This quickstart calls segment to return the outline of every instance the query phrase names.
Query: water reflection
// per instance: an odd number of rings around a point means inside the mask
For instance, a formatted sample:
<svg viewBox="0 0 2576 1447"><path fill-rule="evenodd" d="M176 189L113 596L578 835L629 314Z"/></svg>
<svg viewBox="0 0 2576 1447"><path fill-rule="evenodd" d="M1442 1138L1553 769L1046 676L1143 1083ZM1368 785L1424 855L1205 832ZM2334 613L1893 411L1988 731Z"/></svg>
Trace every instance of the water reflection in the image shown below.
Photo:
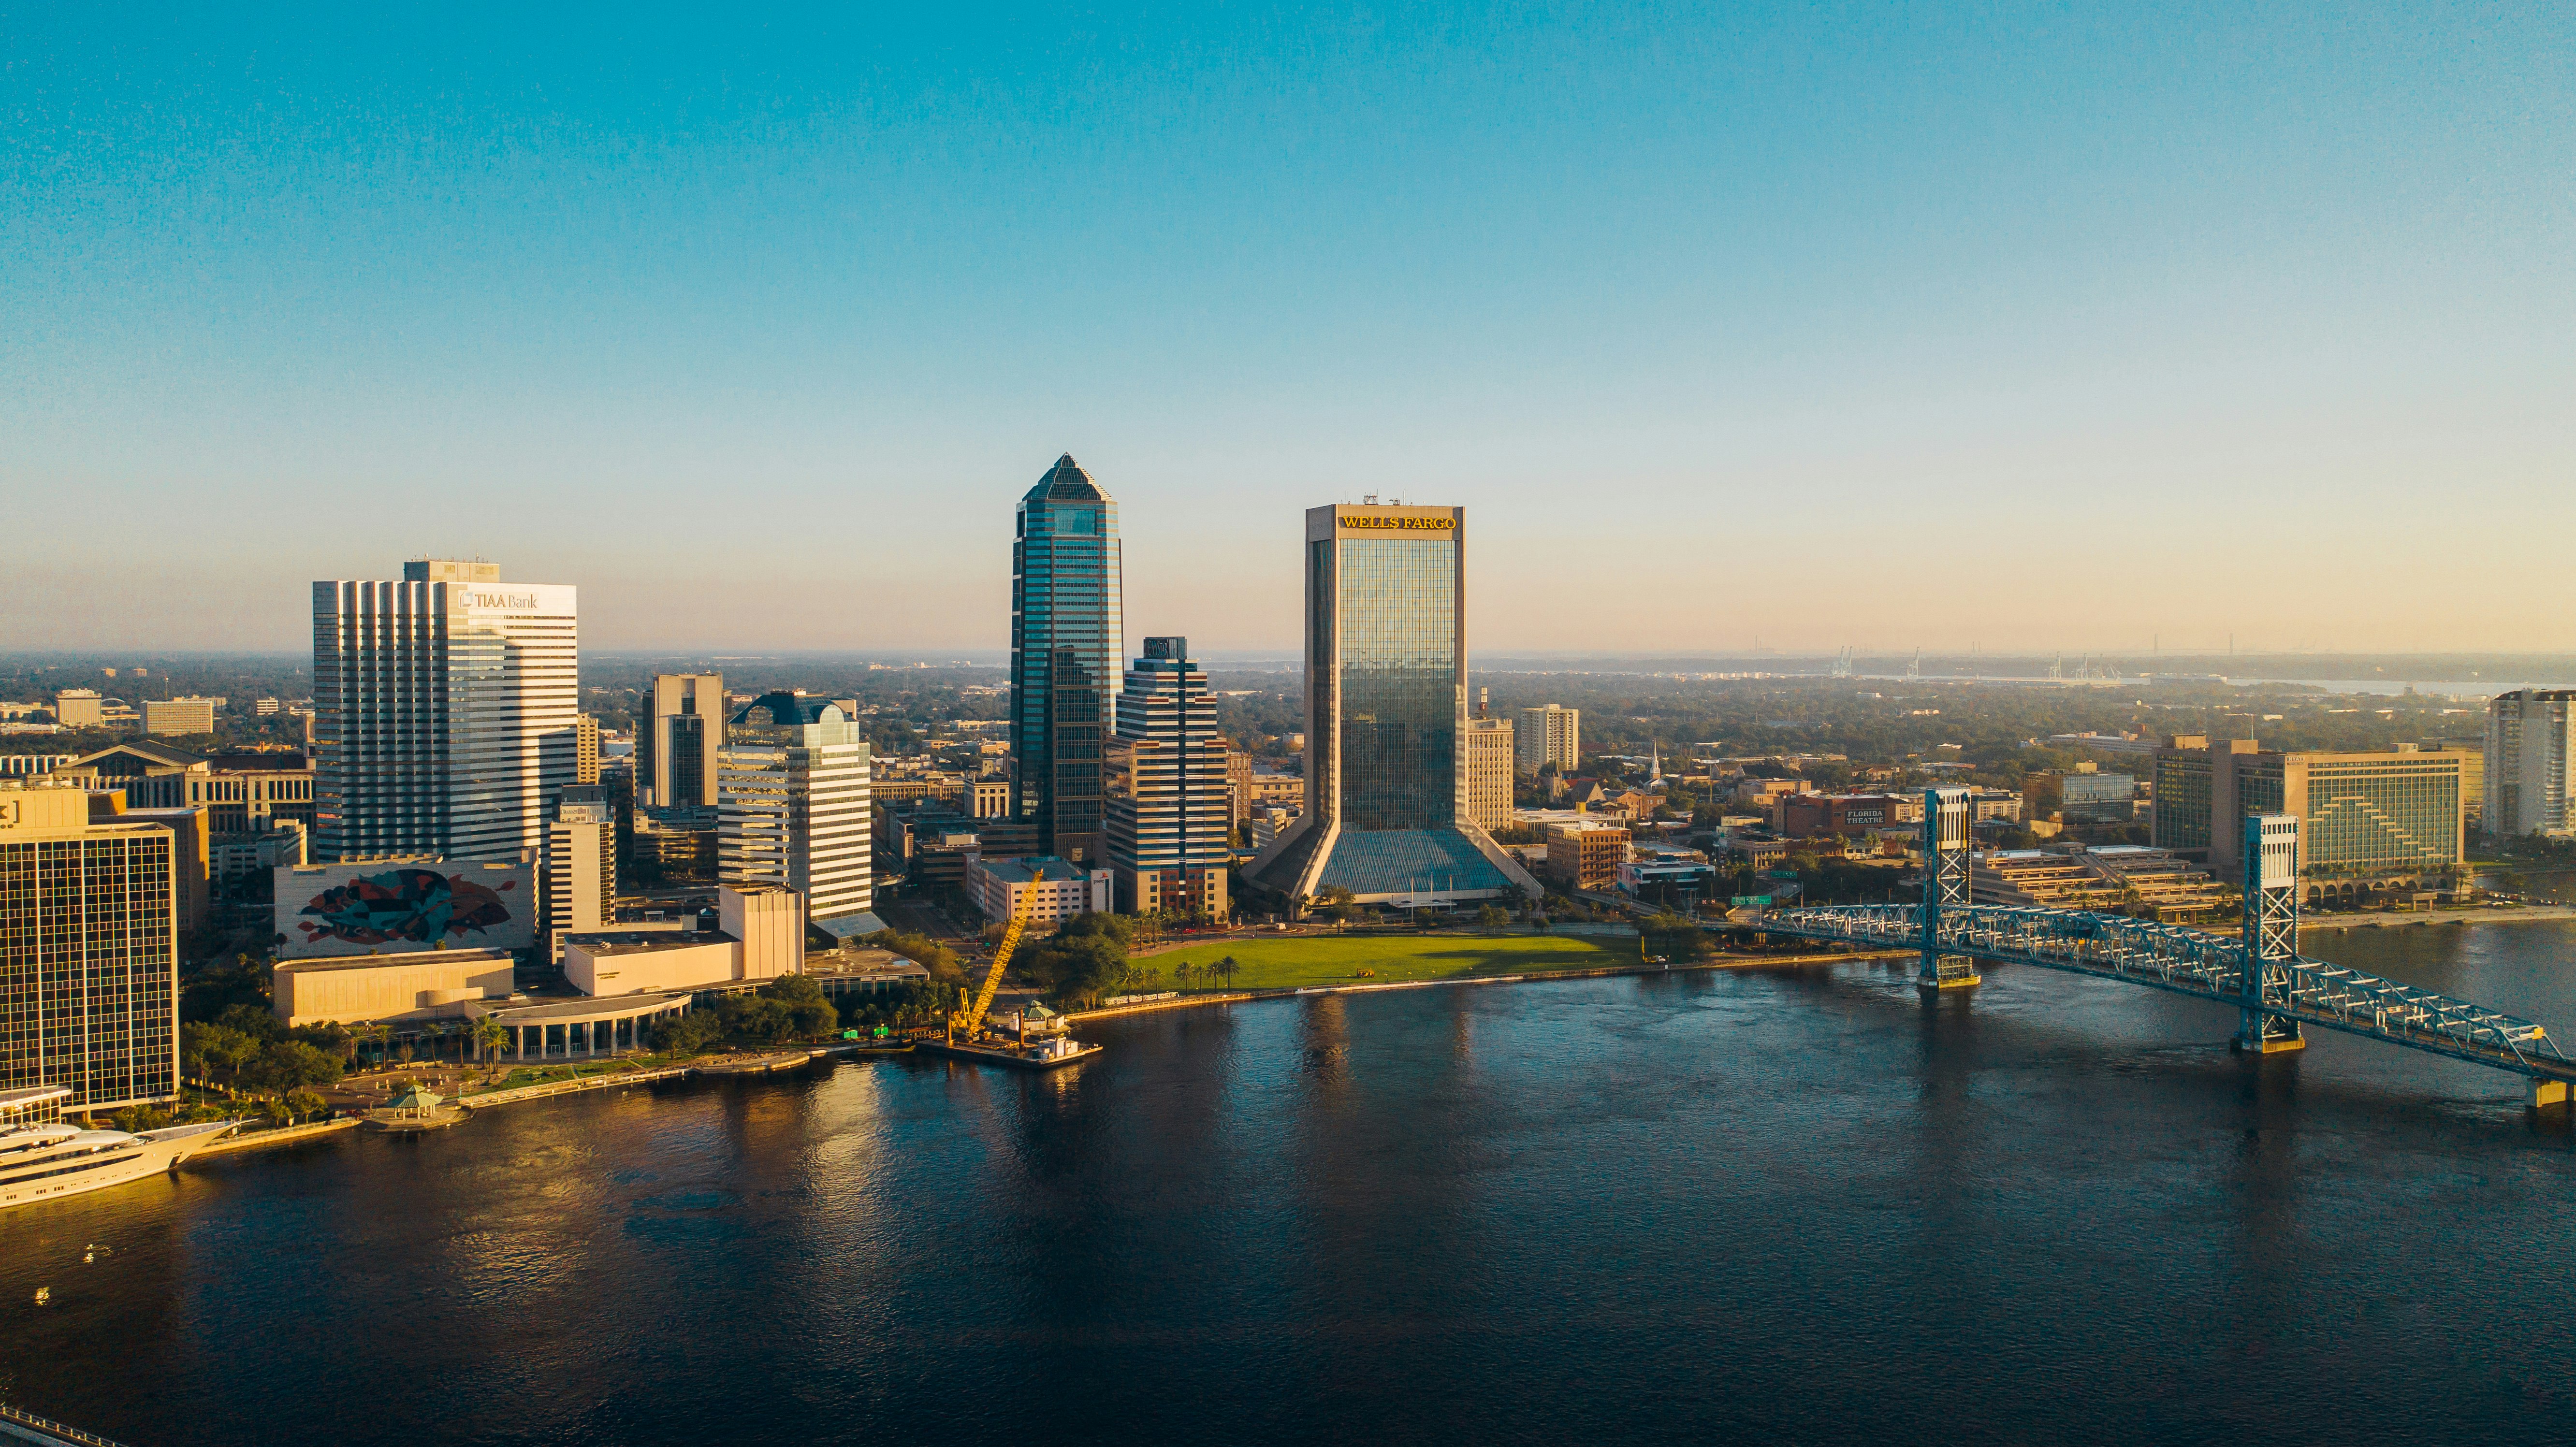
<svg viewBox="0 0 2576 1447"><path fill-rule="evenodd" d="M211 1162L180 1177L0 1216L0 1374L25 1403L131 1442L554 1443L1254 1440L2178 1440L2407 1435L2434 1399L2452 1436L2548 1438L2570 1410L2557 1298L2576 1269L2576 1164L2567 1135L2532 1132L2511 1079L2410 1051L2320 1034L2301 1056L2255 1063L2227 1051L2228 1011L2115 983L1996 967L1979 989L1923 1001L1903 965L1859 964L1393 993L1140 1017L1094 1028L1109 1053L1051 1077L917 1058L601 1095L488 1115L427 1141L347 1137ZM2312 937L2310 951L2575 1027L2565 927ZM433 1360L436 1370L387 1372L388 1352Z"/></svg>

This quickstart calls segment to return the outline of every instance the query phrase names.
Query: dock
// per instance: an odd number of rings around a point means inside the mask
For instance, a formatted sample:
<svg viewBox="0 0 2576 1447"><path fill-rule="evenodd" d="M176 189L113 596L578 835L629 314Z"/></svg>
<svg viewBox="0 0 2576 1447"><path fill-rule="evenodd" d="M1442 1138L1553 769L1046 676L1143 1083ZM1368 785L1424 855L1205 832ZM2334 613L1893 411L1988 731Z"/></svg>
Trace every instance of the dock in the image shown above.
<svg viewBox="0 0 2576 1447"><path fill-rule="evenodd" d="M1025 1070L1052 1071L1101 1054L1104 1047L1097 1045L1083 1045L1062 1055L1043 1057L1011 1047L999 1048L951 1044L945 1041L924 1039L917 1043L918 1051Z"/></svg>
<svg viewBox="0 0 2576 1447"><path fill-rule="evenodd" d="M111 1440L40 1416L0 1402L0 1443L36 1443L43 1447L121 1447Z"/></svg>

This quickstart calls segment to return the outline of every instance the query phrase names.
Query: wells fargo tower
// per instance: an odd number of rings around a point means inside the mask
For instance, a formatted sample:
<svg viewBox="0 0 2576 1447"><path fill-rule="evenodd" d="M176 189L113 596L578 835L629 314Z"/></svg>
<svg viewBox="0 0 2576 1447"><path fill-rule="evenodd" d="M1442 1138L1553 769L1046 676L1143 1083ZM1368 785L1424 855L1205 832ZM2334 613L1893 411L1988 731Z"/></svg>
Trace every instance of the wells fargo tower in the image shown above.
<svg viewBox="0 0 2576 1447"><path fill-rule="evenodd" d="M1475 823L1469 812L1462 737L1467 721L1463 509L1375 504L1314 507L1305 514L1306 809L1301 818L1252 863L1253 882L1292 899L1344 887L1358 899L1435 903L1540 891L1534 880Z"/></svg>

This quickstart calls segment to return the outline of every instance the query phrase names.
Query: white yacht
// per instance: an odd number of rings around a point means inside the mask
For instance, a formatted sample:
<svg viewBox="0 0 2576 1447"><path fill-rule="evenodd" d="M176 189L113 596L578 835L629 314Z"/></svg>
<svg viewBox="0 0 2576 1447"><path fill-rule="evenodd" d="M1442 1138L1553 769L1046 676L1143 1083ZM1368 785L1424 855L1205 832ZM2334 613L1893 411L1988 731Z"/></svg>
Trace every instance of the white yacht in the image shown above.
<svg viewBox="0 0 2576 1447"><path fill-rule="evenodd" d="M137 1133L87 1128L53 1119L0 1124L0 1209L60 1198L125 1183L171 1169L239 1123L235 1121L206 1122Z"/></svg>

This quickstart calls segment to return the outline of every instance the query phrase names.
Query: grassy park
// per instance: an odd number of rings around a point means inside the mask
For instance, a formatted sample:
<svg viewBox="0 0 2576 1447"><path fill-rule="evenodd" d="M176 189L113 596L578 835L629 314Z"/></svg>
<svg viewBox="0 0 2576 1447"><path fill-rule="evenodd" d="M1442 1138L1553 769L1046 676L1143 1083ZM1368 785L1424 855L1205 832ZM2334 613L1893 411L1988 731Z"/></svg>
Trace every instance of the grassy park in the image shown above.
<svg viewBox="0 0 2576 1447"><path fill-rule="evenodd" d="M1570 936L1402 936L1380 937L1315 936L1213 942L1148 955L1133 962L1139 970L1157 972L1159 978L1127 987L1138 992L1174 989L1193 991L1267 989L1350 983L1363 979L1383 983L1483 975L1538 973L1636 964L1640 958L1634 938L1594 939ZM1195 976L1182 980L1182 965L1196 971L1231 955L1239 967L1228 980Z"/></svg>

